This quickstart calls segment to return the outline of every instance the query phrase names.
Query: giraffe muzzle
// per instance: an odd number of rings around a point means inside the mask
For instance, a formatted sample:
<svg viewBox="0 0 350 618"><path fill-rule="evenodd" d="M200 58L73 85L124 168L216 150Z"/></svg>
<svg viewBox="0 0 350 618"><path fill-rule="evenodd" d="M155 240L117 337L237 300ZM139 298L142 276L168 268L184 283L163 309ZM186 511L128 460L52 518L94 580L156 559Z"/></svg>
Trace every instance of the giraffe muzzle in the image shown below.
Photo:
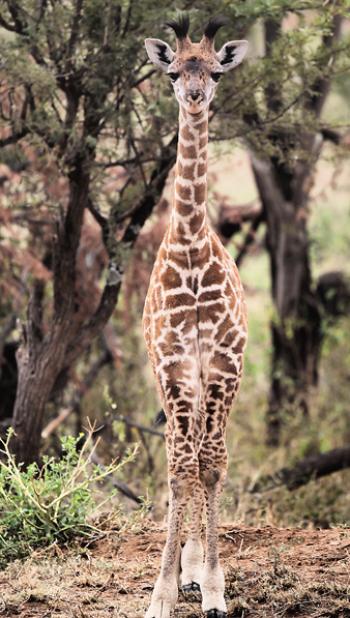
<svg viewBox="0 0 350 618"><path fill-rule="evenodd" d="M204 96L201 92L197 90L198 91L192 91L188 93L186 97L186 101L191 104L198 104L204 101Z"/></svg>

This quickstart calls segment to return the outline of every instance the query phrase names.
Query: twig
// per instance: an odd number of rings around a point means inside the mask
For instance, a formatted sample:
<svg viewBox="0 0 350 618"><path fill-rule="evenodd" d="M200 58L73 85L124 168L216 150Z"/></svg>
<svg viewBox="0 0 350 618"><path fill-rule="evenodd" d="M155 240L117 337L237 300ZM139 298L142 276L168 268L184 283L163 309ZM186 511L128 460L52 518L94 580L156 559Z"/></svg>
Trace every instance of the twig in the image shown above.
<svg viewBox="0 0 350 618"><path fill-rule="evenodd" d="M146 427L125 417L121 415L116 415L118 416L113 416L113 420L114 420L125 423L127 426L132 427L137 429L141 432L143 433L147 433L160 437L164 439L164 435L163 433L149 427Z"/></svg>
<svg viewBox="0 0 350 618"><path fill-rule="evenodd" d="M121 493L139 505L143 504L143 499L138 496L129 488L127 484L121 481L111 478L112 485ZM103 471L105 470L105 466L101 462L95 451L90 457L90 460L96 465Z"/></svg>
<svg viewBox="0 0 350 618"><path fill-rule="evenodd" d="M241 266L242 261L246 254L250 246L254 241L256 237L256 233L260 225L264 220L264 214L260 212L260 215L253 220L249 229L244 239L244 241L235 259L237 267Z"/></svg>
<svg viewBox="0 0 350 618"><path fill-rule="evenodd" d="M84 396L93 383L102 367L106 364L110 362L112 358L110 353L107 349L91 366L85 376L82 382L76 390L70 400L67 406L52 420L46 425L41 434L42 439L46 440L66 419L73 411L76 412L79 410L82 397Z"/></svg>

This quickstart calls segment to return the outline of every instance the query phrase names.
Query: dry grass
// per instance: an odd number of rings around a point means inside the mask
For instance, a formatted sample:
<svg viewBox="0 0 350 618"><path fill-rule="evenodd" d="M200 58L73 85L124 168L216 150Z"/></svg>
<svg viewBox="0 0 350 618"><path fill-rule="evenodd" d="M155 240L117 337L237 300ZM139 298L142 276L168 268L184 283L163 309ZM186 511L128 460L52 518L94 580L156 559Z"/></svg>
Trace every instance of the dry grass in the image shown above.
<svg viewBox="0 0 350 618"><path fill-rule="evenodd" d="M141 618L144 613L159 565L165 531L146 521L142 529L124 532L110 531L92 546L61 552L55 547L48 552L37 553L24 563L14 563L0 574L0 615L9 617L40 618ZM220 543L222 560L226 573L226 590L230 617L253 618L296 616L303 618L350 618L350 533L347 529L315 530L234 527L227 525L221 529ZM180 592L174 618L198 618L202 616L199 603L186 603Z"/></svg>

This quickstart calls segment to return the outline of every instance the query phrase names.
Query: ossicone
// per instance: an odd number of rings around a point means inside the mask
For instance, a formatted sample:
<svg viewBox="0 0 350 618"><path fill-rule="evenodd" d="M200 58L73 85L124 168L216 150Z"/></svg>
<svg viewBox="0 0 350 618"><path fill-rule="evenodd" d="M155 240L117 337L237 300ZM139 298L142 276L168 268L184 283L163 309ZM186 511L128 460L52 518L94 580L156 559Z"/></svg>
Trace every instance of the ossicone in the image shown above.
<svg viewBox="0 0 350 618"><path fill-rule="evenodd" d="M182 40L187 38L189 30L190 24L190 20L188 14L182 13L177 20L172 20L168 21L165 25L170 28L174 31L177 39Z"/></svg>
<svg viewBox="0 0 350 618"><path fill-rule="evenodd" d="M213 41L215 37L218 30L222 27L228 23L228 19L226 17L220 16L216 16L212 18L211 18L207 24L204 31L203 37L211 41Z"/></svg>

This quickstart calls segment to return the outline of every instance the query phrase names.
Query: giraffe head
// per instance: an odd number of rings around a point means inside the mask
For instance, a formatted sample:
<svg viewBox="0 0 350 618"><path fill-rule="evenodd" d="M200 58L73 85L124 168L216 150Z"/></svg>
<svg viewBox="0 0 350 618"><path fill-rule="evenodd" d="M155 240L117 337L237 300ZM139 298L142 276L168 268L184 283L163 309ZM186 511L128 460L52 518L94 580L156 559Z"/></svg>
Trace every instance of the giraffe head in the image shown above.
<svg viewBox="0 0 350 618"><path fill-rule="evenodd" d="M217 30L226 23L226 20L217 17L210 20L204 31L203 37L199 43L193 43L188 36L189 26L189 19L186 15L175 21L170 21L167 25L173 29L176 35L176 49L175 53L167 43L159 39L146 39L145 44L148 55L151 61L158 66L165 72L172 82L176 98L181 106L191 114L197 114L207 108L214 96L218 82L223 73L236 67L243 60L248 48L248 42L244 40L229 41L216 53L214 46L214 40Z"/></svg>

